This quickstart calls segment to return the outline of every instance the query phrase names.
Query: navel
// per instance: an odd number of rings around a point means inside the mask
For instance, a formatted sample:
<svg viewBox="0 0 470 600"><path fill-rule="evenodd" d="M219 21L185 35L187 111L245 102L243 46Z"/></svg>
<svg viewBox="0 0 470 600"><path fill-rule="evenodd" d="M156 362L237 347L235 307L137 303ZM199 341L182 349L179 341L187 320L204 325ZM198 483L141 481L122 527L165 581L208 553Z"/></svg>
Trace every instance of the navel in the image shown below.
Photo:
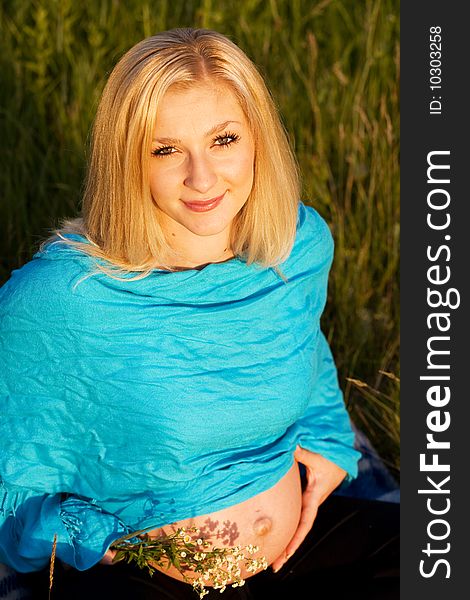
<svg viewBox="0 0 470 600"><path fill-rule="evenodd" d="M262 536L267 534L271 530L272 526L272 522L270 518L266 517L260 517L254 522L253 526L253 530L256 535Z"/></svg>

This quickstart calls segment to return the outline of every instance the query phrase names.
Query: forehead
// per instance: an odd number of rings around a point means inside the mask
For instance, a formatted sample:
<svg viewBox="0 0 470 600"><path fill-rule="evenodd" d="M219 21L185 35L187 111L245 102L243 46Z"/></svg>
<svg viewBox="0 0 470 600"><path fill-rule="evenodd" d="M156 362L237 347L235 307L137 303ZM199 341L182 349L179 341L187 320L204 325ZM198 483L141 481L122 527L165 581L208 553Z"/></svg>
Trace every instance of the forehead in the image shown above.
<svg viewBox="0 0 470 600"><path fill-rule="evenodd" d="M229 86L212 82L198 83L188 88L171 88L165 93L158 106L156 118L156 132L158 136L173 135L190 131L195 134L202 134L208 131L216 124L230 121L247 128L248 124L245 115L235 94Z"/></svg>

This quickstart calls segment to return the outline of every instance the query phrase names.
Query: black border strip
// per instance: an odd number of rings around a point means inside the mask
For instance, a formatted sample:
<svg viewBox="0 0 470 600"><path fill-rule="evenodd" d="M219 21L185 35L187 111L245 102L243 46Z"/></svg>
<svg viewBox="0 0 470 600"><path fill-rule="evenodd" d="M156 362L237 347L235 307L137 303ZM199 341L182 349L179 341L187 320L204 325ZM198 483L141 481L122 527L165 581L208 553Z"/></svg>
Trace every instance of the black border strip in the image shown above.
<svg viewBox="0 0 470 600"><path fill-rule="evenodd" d="M401 599L460 599L468 596L470 505L468 501L470 424L470 394L465 379L466 372L470 372L470 353L468 349L468 272L470 228L467 218L469 199L470 154L468 147L470 140L469 115L470 106L468 61L470 54L466 41L470 24L464 13L466 3L449 0L445 2L429 1L423 2L403 1L401 7L401 270L401 506ZM449 168L429 168L431 163Z"/></svg>

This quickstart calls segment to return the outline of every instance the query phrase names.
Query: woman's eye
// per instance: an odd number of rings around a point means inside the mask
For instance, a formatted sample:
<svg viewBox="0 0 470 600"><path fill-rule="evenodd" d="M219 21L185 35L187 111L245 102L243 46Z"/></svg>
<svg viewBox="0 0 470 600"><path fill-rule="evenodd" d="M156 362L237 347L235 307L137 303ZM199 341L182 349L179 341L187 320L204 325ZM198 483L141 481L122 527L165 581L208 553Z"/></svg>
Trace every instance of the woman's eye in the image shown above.
<svg viewBox="0 0 470 600"><path fill-rule="evenodd" d="M217 136L214 141L216 145L223 146L228 146L231 144L238 142L240 138L237 134L231 133L225 133L225 134Z"/></svg>
<svg viewBox="0 0 470 600"><path fill-rule="evenodd" d="M168 156L174 153L175 149L176 148L168 146L166 147L157 148L153 150L152 149L151 155L159 157L164 156Z"/></svg>
<svg viewBox="0 0 470 600"><path fill-rule="evenodd" d="M240 135L233 133L225 133L215 137L213 141L214 145L218 146L227 147L233 144L238 142L240 139ZM158 157L169 156L177 152L176 148L172 146L166 146L153 149L151 153L153 157L154 156Z"/></svg>

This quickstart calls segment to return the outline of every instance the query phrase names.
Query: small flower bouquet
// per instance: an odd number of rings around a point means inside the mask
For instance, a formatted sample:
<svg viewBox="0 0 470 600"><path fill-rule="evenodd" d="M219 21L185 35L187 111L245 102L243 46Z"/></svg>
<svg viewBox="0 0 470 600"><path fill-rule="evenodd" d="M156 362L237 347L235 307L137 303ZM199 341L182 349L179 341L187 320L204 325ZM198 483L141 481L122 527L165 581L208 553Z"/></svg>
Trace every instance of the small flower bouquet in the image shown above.
<svg viewBox="0 0 470 600"><path fill-rule="evenodd" d="M151 576L155 572L155 566L163 568L169 568L173 566L179 571L185 581L191 585L202 599L208 592L206 586L210 580L213 588L223 592L227 586L238 587L244 585L245 581L241 576L243 566L248 572L254 573L262 569L266 569L268 565L265 558L255 558L253 555L260 550L257 546L250 545L243 548L239 546L218 548L213 546L212 542L199 538L200 530L194 527L189 528L178 528L174 533L157 538L151 538L147 533L135 532L123 537L113 543L111 549L117 552L112 562L124 560L129 563L134 562L141 568L147 568ZM187 572L191 572L194 576L188 576Z"/></svg>

